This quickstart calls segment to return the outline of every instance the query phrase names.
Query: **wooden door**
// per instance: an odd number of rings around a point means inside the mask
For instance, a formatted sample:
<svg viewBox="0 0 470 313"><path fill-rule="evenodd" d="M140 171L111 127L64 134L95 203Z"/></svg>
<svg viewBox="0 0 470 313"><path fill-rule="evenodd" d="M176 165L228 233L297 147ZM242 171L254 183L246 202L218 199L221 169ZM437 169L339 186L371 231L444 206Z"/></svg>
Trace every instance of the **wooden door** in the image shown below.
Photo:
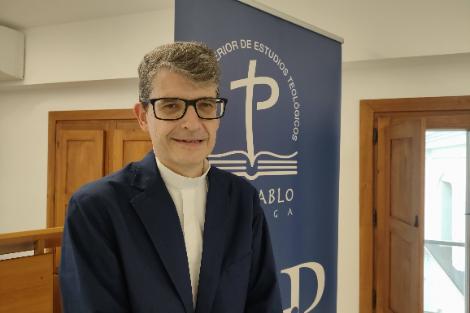
<svg viewBox="0 0 470 313"><path fill-rule="evenodd" d="M72 194L81 186L119 169L129 162L141 159L151 148L150 140L146 134L141 131L131 109L124 110L91 110L56 112L49 112L49 145L47 211L47 227L63 226L68 202ZM61 300L58 275L58 266L60 262L60 248L56 248L54 256L53 295L54 303L53 313L61 313Z"/></svg>
<svg viewBox="0 0 470 313"><path fill-rule="evenodd" d="M104 175L104 161L105 145L104 130L100 129L88 130L83 129L75 130L59 128L57 132L56 143L56 172L55 187L55 212L54 216L55 226L63 226L68 202L72 194L82 185L97 179ZM57 266L60 261L60 248L56 248L55 265Z"/></svg>
<svg viewBox="0 0 470 313"><path fill-rule="evenodd" d="M424 129L470 129L470 96L361 100L360 121L360 274L360 313L391 312L403 312L423 313L423 294L424 212ZM397 198L397 192L403 192L403 199ZM410 208L408 213L402 210L406 205ZM397 130L402 124L404 130ZM421 145L419 152L417 147Z"/></svg>
<svg viewBox="0 0 470 313"><path fill-rule="evenodd" d="M424 172L424 120L419 118L381 117L378 120L378 134L376 184L376 199L377 221L375 246L376 268L376 311L382 313L414 313L423 312L422 298L423 274L422 264L424 243L423 238Z"/></svg>
<svg viewBox="0 0 470 313"><path fill-rule="evenodd" d="M67 119L55 121L53 137L55 141L54 151L49 152L55 156L50 163L50 167L54 165L53 188L49 188L53 201L50 212L53 218L48 217L49 226L63 226L67 204L72 194L81 186L118 170L130 162L142 159L144 155L150 151L152 147L148 134L141 130L135 119L120 119L106 118L106 111L99 111L95 113L86 110L85 114L77 112L75 117L73 112L58 112ZM109 114L115 114L113 109Z"/></svg>
<svg viewBox="0 0 470 313"><path fill-rule="evenodd" d="M84 184L102 177L104 173L105 157L105 131L102 129L66 129L59 127L56 132L56 144L55 148L56 156L54 204L54 222L55 226L63 226L68 202L73 192L77 190L80 186ZM58 267L60 263L61 248L56 248L54 255L54 272L53 279L54 305L53 305L55 313L61 312L58 272Z"/></svg>
<svg viewBox="0 0 470 313"><path fill-rule="evenodd" d="M141 160L152 148L151 140L147 132L142 131L136 121L117 121L116 129L114 130L113 134L112 153L110 153L110 168L111 172L117 171L129 163L135 161Z"/></svg>
<svg viewBox="0 0 470 313"><path fill-rule="evenodd" d="M54 218L56 226L62 226L64 223L65 212L68 201L73 193L84 184L97 179L104 175L104 161L105 145L104 130L81 130L59 129L57 133L56 146L56 166L55 207L56 209Z"/></svg>

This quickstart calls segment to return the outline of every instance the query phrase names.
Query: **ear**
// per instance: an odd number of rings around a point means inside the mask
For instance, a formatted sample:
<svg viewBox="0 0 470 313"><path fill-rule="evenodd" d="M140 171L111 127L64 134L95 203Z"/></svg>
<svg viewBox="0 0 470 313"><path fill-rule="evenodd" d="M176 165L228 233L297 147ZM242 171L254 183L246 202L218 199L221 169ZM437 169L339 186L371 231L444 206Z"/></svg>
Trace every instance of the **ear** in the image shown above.
<svg viewBox="0 0 470 313"><path fill-rule="evenodd" d="M147 131L148 131L147 111L143 104L140 102L139 102L134 105L134 109L133 110L140 127L141 127L142 130Z"/></svg>

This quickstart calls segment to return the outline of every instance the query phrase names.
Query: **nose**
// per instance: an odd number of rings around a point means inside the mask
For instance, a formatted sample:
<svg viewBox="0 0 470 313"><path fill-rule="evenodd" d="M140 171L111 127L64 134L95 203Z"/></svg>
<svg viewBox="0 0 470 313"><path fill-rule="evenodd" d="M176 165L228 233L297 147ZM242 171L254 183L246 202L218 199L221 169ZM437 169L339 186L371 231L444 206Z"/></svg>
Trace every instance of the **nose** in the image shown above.
<svg viewBox="0 0 470 313"><path fill-rule="evenodd" d="M189 106L185 114L182 119L182 127L189 130L193 130L197 129L201 127L201 123L200 119L197 114L194 107L193 106Z"/></svg>

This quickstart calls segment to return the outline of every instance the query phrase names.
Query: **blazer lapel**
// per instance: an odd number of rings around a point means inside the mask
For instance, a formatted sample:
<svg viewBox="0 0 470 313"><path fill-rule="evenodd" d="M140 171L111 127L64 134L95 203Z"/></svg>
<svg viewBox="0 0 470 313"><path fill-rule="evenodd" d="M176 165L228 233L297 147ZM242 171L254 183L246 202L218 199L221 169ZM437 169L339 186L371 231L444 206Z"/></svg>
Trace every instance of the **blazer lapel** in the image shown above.
<svg viewBox="0 0 470 313"><path fill-rule="evenodd" d="M221 272L222 262L224 251L226 214L228 199L228 185L226 180L221 177L219 170L212 167L208 174L209 180L209 187L206 204L205 224L203 238L203 252L202 257L196 308L196 313L206 313L211 312L212 304L214 300Z"/></svg>
<svg viewBox="0 0 470 313"><path fill-rule="evenodd" d="M165 267L184 306L187 313L193 312L192 295L187 256L186 252L184 239L176 209L157 168L154 154L152 150L141 162L135 163L135 174L131 184L142 191L131 199L131 203L136 211L151 239Z"/></svg>

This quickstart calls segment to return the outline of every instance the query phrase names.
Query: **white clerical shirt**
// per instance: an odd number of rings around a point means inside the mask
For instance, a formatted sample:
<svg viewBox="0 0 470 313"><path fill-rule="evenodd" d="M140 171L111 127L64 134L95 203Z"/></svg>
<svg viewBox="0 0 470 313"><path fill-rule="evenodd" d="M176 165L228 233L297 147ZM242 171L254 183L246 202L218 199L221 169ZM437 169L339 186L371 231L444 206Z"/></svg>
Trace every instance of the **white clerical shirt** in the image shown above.
<svg viewBox="0 0 470 313"><path fill-rule="evenodd" d="M206 176L210 168L208 165L207 169L201 176L193 178L182 176L172 171L164 165L156 158L157 165L163 180L175 205L178 216L180 221L184 236L189 266L189 270L191 282L193 299L193 305L195 308L196 304L203 245L203 236L205 217L207 189L208 189Z"/></svg>

